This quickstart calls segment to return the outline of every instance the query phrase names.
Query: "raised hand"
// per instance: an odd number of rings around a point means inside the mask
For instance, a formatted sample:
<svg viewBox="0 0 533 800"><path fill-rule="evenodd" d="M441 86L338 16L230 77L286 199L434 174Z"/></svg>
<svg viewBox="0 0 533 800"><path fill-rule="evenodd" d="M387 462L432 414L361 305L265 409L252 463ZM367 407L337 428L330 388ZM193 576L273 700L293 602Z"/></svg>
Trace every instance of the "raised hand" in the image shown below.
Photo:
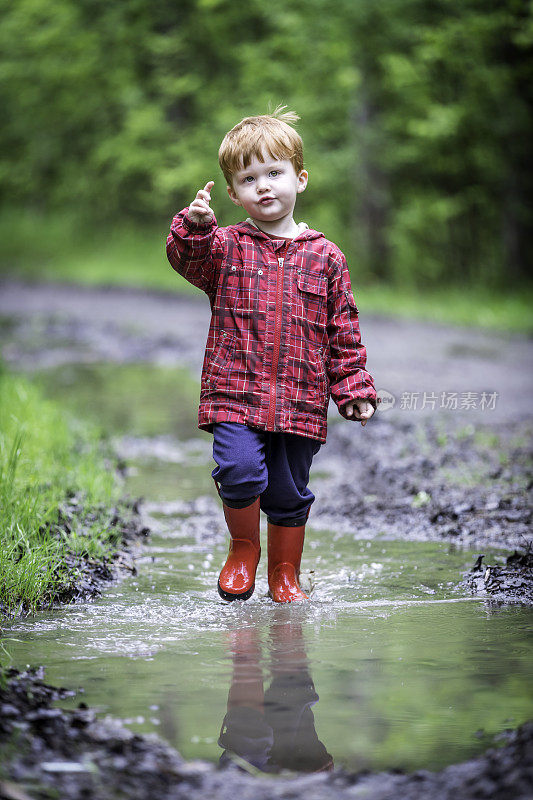
<svg viewBox="0 0 533 800"><path fill-rule="evenodd" d="M188 216L191 221L197 223L210 223L214 215L210 205L211 197L210 193L215 181L208 181L204 188L198 191L195 198L189 207Z"/></svg>
<svg viewBox="0 0 533 800"><path fill-rule="evenodd" d="M367 421L373 415L375 410L372 404L366 400L360 400L347 403L346 408L346 414L348 418L353 418L354 421L360 421L362 426L365 426Z"/></svg>

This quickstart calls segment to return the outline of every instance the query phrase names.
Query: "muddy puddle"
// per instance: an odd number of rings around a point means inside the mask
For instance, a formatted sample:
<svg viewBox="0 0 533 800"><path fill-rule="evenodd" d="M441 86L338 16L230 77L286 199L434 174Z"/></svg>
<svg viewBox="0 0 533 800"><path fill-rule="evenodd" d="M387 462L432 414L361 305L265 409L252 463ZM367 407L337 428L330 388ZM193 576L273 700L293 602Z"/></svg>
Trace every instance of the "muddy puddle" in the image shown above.
<svg viewBox="0 0 533 800"><path fill-rule="evenodd" d="M66 365L38 376L50 395L66 397L76 413L97 418L127 466L125 491L144 498L143 515L152 532L134 577L112 587L98 600L47 612L11 623L4 631L3 647L14 667L45 664L47 683L80 689L75 698L59 704L74 709L80 701L97 708L99 716L113 715L138 732L156 732L188 759L229 760L270 772L286 768L309 772L339 767L350 769L437 769L483 752L506 728L514 728L533 717L531 608L520 605L494 607L465 593L458 583L480 550L457 547L451 540L398 539L386 525L372 533L345 519L337 528L320 526L321 510L331 508L332 488L342 472L342 459L326 445L315 460L313 488L317 496L315 522L309 525L302 565L304 587L312 592L310 603L278 608L266 597L266 560L263 556L253 599L244 604L223 605L216 592L216 580L227 549L223 518L211 479L211 437L196 430L197 385L188 372L137 365ZM508 550L484 547L486 560L501 561ZM421 486L411 491L419 499Z"/></svg>

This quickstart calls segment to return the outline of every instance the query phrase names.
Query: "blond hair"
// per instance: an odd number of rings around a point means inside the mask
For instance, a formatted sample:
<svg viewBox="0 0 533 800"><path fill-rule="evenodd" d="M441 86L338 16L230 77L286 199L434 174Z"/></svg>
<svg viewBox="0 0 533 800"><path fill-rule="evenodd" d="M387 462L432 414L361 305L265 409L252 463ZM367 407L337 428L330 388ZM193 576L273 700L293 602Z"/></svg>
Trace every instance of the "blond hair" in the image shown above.
<svg viewBox="0 0 533 800"><path fill-rule="evenodd" d="M232 185L233 176L239 170L247 168L254 156L263 164L265 152L277 160L290 160L297 175L303 168L303 144L300 136L290 123L295 123L300 117L293 112L286 110L287 106L279 105L272 113L244 118L225 135L219 150L219 163L228 185Z"/></svg>

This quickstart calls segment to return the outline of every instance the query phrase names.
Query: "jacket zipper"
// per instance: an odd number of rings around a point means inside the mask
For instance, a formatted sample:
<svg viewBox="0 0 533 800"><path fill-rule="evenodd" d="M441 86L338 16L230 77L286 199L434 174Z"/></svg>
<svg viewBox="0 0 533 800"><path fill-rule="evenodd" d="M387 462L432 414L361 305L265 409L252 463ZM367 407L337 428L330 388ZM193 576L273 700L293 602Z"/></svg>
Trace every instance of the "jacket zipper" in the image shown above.
<svg viewBox="0 0 533 800"><path fill-rule="evenodd" d="M278 258L278 267L276 293L275 322L273 357L270 377L269 394L269 407L267 419L267 430L275 430L276 396L276 383L280 349L283 295L284 262L288 245L282 250L283 256Z"/></svg>

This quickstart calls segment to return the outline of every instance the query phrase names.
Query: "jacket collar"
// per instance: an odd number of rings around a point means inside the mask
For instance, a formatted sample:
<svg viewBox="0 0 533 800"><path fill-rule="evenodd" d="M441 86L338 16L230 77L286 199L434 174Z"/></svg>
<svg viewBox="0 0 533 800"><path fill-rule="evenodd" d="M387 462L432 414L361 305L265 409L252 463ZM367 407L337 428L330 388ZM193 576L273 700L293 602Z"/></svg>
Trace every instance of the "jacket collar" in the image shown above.
<svg viewBox="0 0 533 800"><path fill-rule="evenodd" d="M247 218L246 221L230 226L241 233L248 234L254 238L261 239L271 240L271 237L266 234L258 228L251 218ZM298 224L298 234L293 238L300 240L306 240L324 237L324 234L315 230L309 228L307 224L303 222Z"/></svg>

